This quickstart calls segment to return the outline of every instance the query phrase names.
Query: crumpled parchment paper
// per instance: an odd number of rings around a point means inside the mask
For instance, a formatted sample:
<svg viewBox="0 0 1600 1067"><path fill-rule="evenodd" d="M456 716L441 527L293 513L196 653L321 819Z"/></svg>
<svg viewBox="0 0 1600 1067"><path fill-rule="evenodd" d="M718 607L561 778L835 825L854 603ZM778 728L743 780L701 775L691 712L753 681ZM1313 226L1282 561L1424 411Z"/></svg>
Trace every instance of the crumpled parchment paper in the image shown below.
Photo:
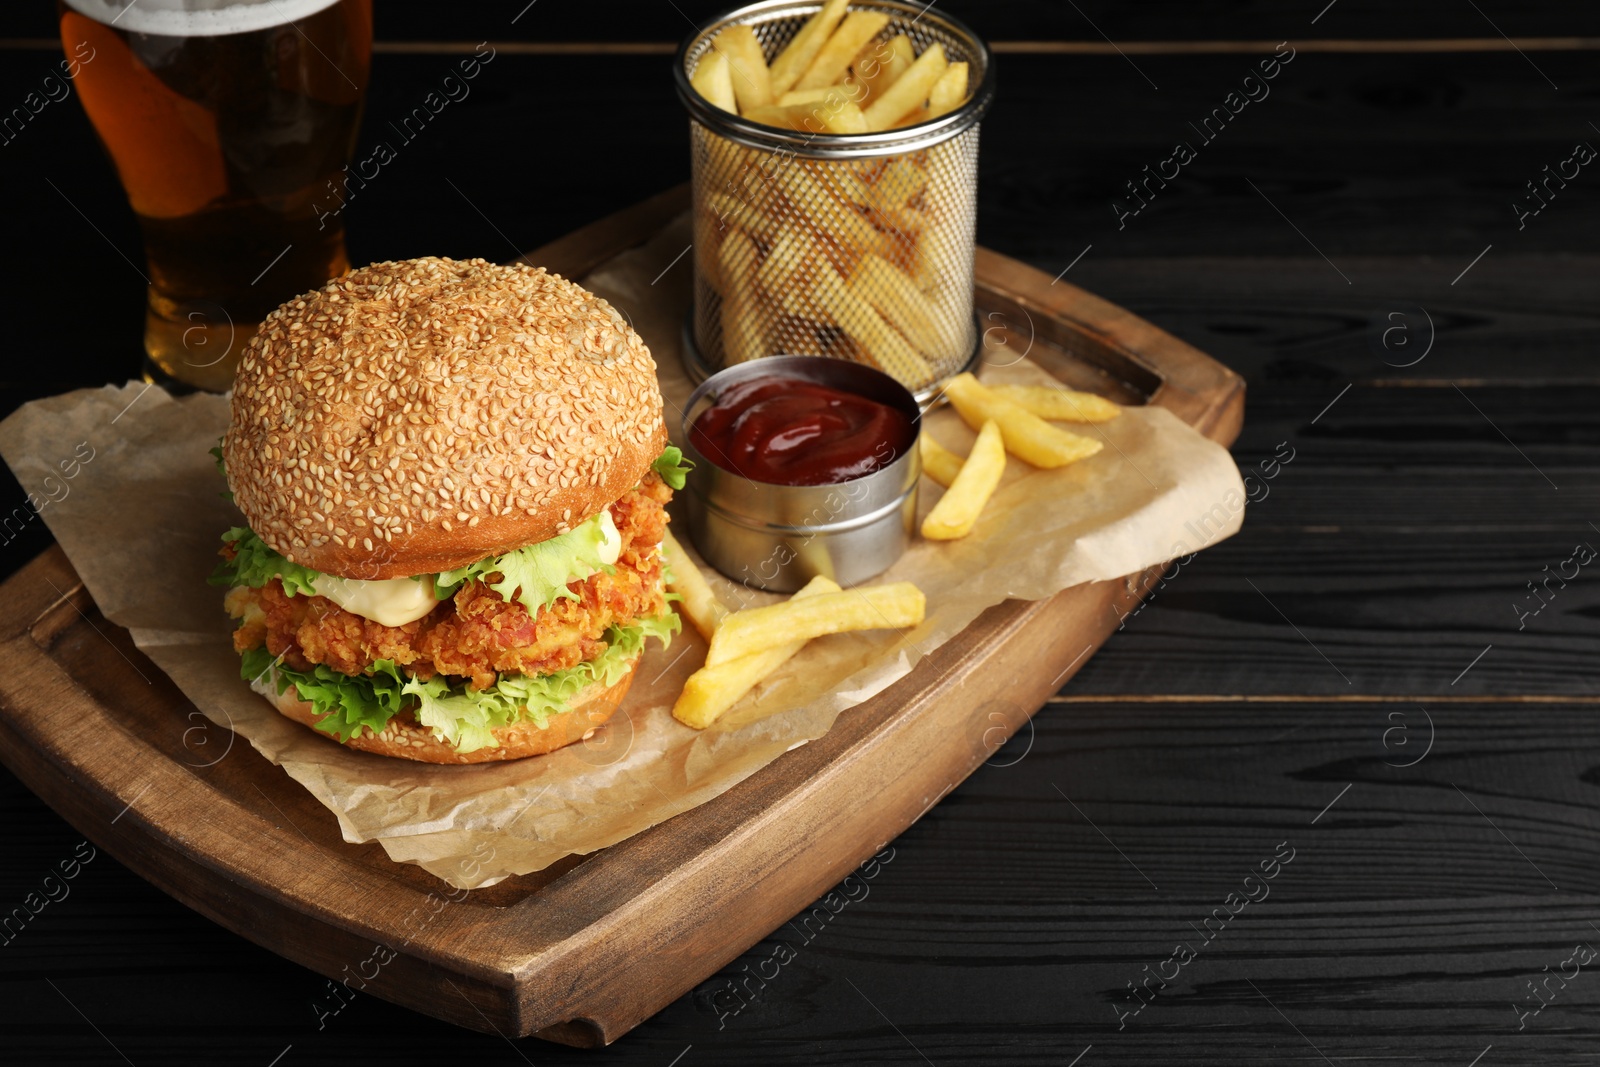
<svg viewBox="0 0 1600 1067"><path fill-rule="evenodd" d="M44 505L41 513L107 619L130 630L135 642L214 723L228 726L317 797L336 816L347 842L379 841L393 860L419 864L456 888L475 888L614 844L718 795L792 748L823 735L837 716L893 683L987 608L1008 598L1039 599L1079 583L1138 572L1233 534L1243 518L1244 487L1228 453L1161 408L1131 408L1115 421L1079 432L1103 434L1109 445L1096 456L1061 470L1042 472L1015 460L972 536L950 544L919 541L880 581L912 580L928 595L927 621L914 630L841 635L816 640L711 729L698 733L673 721L669 710L684 680L703 660L704 644L688 625L666 652L651 642L624 707L591 740L539 758L475 766L437 767L351 751L279 715L241 680L219 589L206 584L224 529L242 523L207 452L227 426L227 399L206 394L174 399L160 388L132 382L28 403L0 425L0 451L23 485ZM688 259L666 267L688 238L681 223L584 279L630 318L657 357L673 435L691 385L678 360L679 334L688 300ZM965 453L975 436L946 408L930 413L925 426L944 444ZM1025 361L984 372L985 381L1048 381L1043 371ZM714 584L731 604L773 600L714 576ZM62 464L85 454L84 441L94 455L66 480ZM941 490L924 478L920 511L925 514ZM174 730L188 724L174 708Z"/></svg>

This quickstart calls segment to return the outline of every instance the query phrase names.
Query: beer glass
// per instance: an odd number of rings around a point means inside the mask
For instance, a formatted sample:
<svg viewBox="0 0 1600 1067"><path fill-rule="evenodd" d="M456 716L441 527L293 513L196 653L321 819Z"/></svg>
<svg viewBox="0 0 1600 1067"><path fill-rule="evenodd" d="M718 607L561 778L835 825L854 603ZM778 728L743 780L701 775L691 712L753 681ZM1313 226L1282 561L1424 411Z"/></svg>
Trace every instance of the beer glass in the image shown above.
<svg viewBox="0 0 1600 1067"><path fill-rule="evenodd" d="M287 299L348 270L342 219L345 168L352 155L370 69L372 26L371 0L59 0L62 40L68 58L80 66L75 79L83 105L115 166L143 233L149 284L144 342L147 374L218 392L230 388L238 356L264 316Z"/></svg>

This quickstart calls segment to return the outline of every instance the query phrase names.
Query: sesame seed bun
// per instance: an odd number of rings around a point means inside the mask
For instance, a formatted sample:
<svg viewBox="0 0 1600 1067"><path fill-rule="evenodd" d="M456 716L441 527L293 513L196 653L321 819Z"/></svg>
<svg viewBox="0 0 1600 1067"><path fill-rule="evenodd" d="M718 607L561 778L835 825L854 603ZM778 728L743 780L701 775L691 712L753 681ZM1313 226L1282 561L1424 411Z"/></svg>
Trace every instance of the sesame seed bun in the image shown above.
<svg viewBox="0 0 1600 1067"><path fill-rule="evenodd" d="M574 283L535 267L425 258L361 267L269 314L241 357L223 451L230 488L250 527L275 551L296 563L339 577L378 580L454 569L565 533L637 485L667 443L654 361L644 343L613 307Z"/></svg>
<svg viewBox="0 0 1600 1067"><path fill-rule="evenodd" d="M610 718L625 697L638 666L640 656L635 656L625 676L611 686L591 684L568 701L568 711L550 716L543 728L526 719L492 731L500 746L461 753L404 713L394 716L382 732L374 736L368 730L344 743L345 747L381 755L439 764L469 764L517 759L544 754L582 740ZM300 699L292 685L281 694L276 692L275 671L252 680L252 688L271 702L284 716L311 727L319 719L310 703Z"/></svg>

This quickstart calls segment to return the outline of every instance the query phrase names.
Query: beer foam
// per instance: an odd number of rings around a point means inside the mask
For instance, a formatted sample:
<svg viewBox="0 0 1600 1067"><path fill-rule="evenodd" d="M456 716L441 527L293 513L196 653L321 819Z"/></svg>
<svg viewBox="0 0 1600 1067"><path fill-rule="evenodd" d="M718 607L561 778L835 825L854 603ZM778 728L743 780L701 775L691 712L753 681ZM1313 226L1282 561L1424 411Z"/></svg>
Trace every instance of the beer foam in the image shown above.
<svg viewBox="0 0 1600 1067"><path fill-rule="evenodd" d="M65 0L66 5L81 15L128 33L182 37L227 35L257 31L300 20L334 5L340 0Z"/></svg>

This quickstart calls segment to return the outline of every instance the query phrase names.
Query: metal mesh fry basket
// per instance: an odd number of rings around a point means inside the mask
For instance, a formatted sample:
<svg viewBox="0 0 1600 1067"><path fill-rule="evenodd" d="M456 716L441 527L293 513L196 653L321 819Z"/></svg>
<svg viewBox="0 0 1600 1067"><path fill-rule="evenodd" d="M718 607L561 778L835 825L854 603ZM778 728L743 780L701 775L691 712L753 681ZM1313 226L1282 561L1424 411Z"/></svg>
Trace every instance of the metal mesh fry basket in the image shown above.
<svg viewBox="0 0 1600 1067"><path fill-rule="evenodd" d="M685 332L686 363L698 379L728 365L775 354L827 356L867 363L886 371L925 399L945 380L977 363L981 338L974 316L974 258L979 122L994 96L994 70L987 48L967 27L918 3L881 0L850 4L850 11L878 11L890 17L877 42L905 33L919 56L937 41L950 62L968 62L969 97L961 106L935 119L878 132L842 134L786 129L757 123L709 104L688 81L719 31L749 24L770 63L821 4L799 0L768 0L736 9L691 34L679 49L674 74L680 97L690 113L694 226L694 303Z"/></svg>

